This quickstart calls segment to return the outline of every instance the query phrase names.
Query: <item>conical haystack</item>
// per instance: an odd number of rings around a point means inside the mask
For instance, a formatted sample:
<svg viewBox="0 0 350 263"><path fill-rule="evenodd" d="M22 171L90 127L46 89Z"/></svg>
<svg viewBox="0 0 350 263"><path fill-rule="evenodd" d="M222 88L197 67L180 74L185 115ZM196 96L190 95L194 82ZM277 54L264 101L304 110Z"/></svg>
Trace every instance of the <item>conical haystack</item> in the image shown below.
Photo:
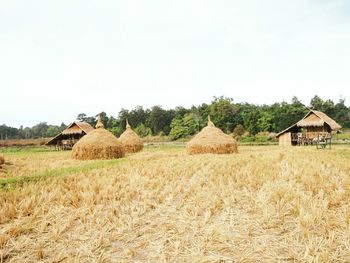
<svg viewBox="0 0 350 263"><path fill-rule="evenodd" d="M72 158L82 160L99 159L113 159L120 158L125 156L125 151L122 144L118 140L114 135L105 129L103 124L99 119L96 125L96 129L90 132L79 140L73 147L72 152Z"/></svg>
<svg viewBox="0 0 350 263"><path fill-rule="evenodd" d="M237 144L235 140L230 136L226 134L218 128L210 121L210 117L208 117L208 123L207 127L203 128L192 140L187 143L187 152L190 154L198 154L209 153L224 154L237 153Z"/></svg>
<svg viewBox="0 0 350 263"><path fill-rule="evenodd" d="M121 135L119 139L123 145L126 153L134 153L142 150L144 146L143 143L142 139L134 132L128 122L127 120L126 122L126 129Z"/></svg>

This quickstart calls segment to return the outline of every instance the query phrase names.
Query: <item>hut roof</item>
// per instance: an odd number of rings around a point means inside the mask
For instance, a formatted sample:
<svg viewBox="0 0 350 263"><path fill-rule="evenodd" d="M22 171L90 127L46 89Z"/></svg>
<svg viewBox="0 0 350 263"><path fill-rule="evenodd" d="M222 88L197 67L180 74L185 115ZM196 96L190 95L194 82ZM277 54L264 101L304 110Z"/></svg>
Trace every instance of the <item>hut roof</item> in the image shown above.
<svg viewBox="0 0 350 263"><path fill-rule="evenodd" d="M323 124L327 124L332 130L333 131L339 131L342 127L334 120L324 113L320 111L314 110L310 110L301 120L284 130L277 134L276 137L278 137L282 134L286 132L294 129L297 127L321 127L325 125Z"/></svg>
<svg viewBox="0 0 350 263"><path fill-rule="evenodd" d="M288 131L292 130L292 129L297 127L297 124L294 124L290 126L277 134L276 137L278 137Z"/></svg>
<svg viewBox="0 0 350 263"><path fill-rule="evenodd" d="M66 135L81 134L79 135L86 134L95 129L88 123L84 122L78 122L76 121L72 123L64 130L49 141L45 144L49 145L52 144L56 144L57 140Z"/></svg>
<svg viewBox="0 0 350 263"><path fill-rule="evenodd" d="M319 111L314 110L310 110L310 111L303 119L298 122L297 121L297 126L300 127L322 127L325 123L329 125L333 131L337 131L341 129L341 126L334 120L324 113Z"/></svg>
<svg viewBox="0 0 350 263"><path fill-rule="evenodd" d="M88 123L84 122L74 122L68 126L63 132L62 130L62 134L66 135L75 134L80 134L84 132L86 133L86 134L95 129Z"/></svg>

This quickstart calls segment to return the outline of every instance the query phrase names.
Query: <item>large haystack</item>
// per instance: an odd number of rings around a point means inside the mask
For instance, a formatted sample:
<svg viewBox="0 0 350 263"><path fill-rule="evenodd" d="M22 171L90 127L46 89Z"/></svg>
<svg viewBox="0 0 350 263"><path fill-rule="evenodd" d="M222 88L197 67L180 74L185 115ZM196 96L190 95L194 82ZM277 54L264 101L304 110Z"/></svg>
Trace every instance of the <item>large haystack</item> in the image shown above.
<svg viewBox="0 0 350 263"><path fill-rule="evenodd" d="M101 121L99 120L96 125L96 129L90 132L79 140L73 147L72 152L72 158L82 160L99 159L113 159L120 158L125 156L125 151L122 144L118 140L114 135L105 129Z"/></svg>
<svg viewBox="0 0 350 263"><path fill-rule="evenodd" d="M126 129L121 135L119 139L123 145L126 153L134 153L142 150L144 146L143 143L142 139L134 132L128 122L127 120L126 122Z"/></svg>
<svg viewBox="0 0 350 263"><path fill-rule="evenodd" d="M208 125L199 132L192 140L187 143L187 152L190 154L198 154L209 153L224 154L237 153L237 143L232 137L228 135L223 132L218 128L210 121L210 117L208 117Z"/></svg>

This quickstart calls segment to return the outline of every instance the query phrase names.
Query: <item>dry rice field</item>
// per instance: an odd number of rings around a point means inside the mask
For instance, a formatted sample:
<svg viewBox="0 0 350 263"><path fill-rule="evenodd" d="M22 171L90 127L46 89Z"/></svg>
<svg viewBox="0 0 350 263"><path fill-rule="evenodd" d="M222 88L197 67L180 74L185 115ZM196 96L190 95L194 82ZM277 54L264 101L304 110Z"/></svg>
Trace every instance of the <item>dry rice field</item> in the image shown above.
<svg viewBox="0 0 350 263"><path fill-rule="evenodd" d="M49 152L31 151L5 152L4 157L9 163L0 173L0 262L350 262L350 147L336 145L330 150L317 150L313 147L298 147L287 149L276 146L247 146L239 148L239 153L230 155L187 155L182 147L167 147L147 148L140 153L129 155L122 160L102 161L78 161L70 159L70 152Z"/></svg>

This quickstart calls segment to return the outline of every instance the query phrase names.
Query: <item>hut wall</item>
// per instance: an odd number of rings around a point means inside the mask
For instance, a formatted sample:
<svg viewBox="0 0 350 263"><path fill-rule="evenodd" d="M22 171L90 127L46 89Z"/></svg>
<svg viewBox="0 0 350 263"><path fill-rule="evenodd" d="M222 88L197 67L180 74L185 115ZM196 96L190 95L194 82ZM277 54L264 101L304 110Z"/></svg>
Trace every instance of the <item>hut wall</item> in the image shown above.
<svg viewBox="0 0 350 263"><path fill-rule="evenodd" d="M323 132L328 130L324 127L325 126L319 127L315 126L317 127L308 127L306 128L307 132L316 132L314 133L319 132Z"/></svg>
<svg viewBox="0 0 350 263"><path fill-rule="evenodd" d="M291 136L291 132L287 132L285 133L280 135L279 138L279 146L290 146L292 145Z"/></svg>

